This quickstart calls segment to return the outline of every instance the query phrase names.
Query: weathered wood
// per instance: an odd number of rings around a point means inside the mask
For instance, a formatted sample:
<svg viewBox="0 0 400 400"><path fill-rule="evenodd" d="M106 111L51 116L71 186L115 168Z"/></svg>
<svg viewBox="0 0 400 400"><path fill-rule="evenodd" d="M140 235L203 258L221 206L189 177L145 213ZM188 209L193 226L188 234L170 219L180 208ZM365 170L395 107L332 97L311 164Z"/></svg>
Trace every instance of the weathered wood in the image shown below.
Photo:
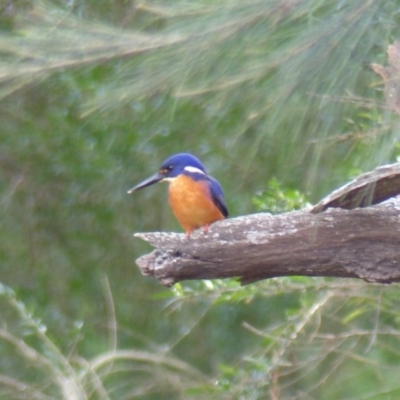
<svg viewBox="0 0 400 400"><path fill-rule="evenodd" d="M151 275L167 286L183 280L237 277L244 284L267 278L295 275L352 278L359 278L367 281L387 283L400 281L400 198L394 198L383 203L367 208L348 210L338 208L315 214L305 210L273 216L269 214L257 214L221 221L212 225L207 235L198 229L189 240L183 234L161 233L141 233L134 235L152 244L156 250L139 258L137 264L144 275Z"/></svg>
<svg viewBox="0 0 400 400"><path fill-rule="evenodd" d="M377 204L400 194L400 163L388 165L379 167L372 171L361 175L349 183L336 190L329 195L312 208L311 212L316 213L322 212L328 208L334 208L336 207L348 209L353 209L359 207L365 207Z"/></svg>

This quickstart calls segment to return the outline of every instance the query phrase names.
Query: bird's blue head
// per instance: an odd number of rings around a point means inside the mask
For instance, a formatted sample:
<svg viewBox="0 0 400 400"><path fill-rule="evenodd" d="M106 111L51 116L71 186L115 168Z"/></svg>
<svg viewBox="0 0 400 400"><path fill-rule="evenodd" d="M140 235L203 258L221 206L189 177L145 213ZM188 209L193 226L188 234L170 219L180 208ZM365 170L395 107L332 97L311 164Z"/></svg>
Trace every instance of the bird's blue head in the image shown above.
<svg viewBox="0 0 400 400"><path fill-rule="evenodd" d="M129 194L135 191L151 185L160 181L166 181L171 180L175 178L179 175L186 172L189 173L194 173L205 174L205 169L203 165L200 160L196 157L188 153L180 153L172 156L165 160L162 164L158 172L137 185L128 191Z"/></svg>

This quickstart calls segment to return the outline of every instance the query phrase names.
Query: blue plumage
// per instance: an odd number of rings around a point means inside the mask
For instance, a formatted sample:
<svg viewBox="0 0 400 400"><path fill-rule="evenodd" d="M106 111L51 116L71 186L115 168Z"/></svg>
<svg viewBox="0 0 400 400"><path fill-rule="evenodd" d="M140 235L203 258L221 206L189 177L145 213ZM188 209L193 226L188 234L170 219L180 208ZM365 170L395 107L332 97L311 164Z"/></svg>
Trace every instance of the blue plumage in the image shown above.
<svg viewBox="0 0 400 400"><path fill-rule="evenodd" d="M203 165L198 158L188 153L180 153L170 157L163 162L158 172L144 181L132 188L128 193L135 191L160 181L165 181L170 182L169 195L170 204L176 217L189 236L191 231L202 226L207 230L209 225L218 220L228 217L228 211L224 199L223 191L217 180L207 174Z"/></svg>

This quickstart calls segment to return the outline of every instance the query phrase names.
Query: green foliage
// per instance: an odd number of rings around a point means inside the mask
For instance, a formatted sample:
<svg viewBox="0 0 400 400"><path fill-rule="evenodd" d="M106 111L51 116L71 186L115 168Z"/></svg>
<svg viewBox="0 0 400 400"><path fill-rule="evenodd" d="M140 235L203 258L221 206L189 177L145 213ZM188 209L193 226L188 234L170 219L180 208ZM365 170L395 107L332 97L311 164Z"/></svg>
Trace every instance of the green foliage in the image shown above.
<svg viewBox="0 0 400 400"><path fill-rule="evenodd" d="M310 205L307 201L305 195L296 189L291 189L283 188L279 181L275 178L273 178L268 181L265 191L258 193L256 197L253 198L253 203L258 211L266 211L274 214L292 211L293 210L298 210L306 207Z"/></svg>
<svg viewBox="0 0 400 400"><path fill-rule="evenodd" d="M396 307L397 301L397 287L381 288L350 280L341 282L307 278L279 278L240 289L233 281L195 283L192 288L186 287L165 309L170 319L176 314L186 315L196 300L204 302L209 297L211 301L202 314L180 323L181 329L189 324L189 329L181 333L179 340L163 350L147 350L111 348L89 359L82 358L75 343L73 353L63 354L53 341L43 322L32 315L11 289L2 285L0 297L3 315L9 325L0 329L0 346L3 356L0 363L0 378L13 373L17 380L11 381L2 380L2 395L17 399L21 390L31 398L88 398L99 399L136 397L143 398L226 398L261 399L281 395L284 399L293 396L331 399L363 396L366 390L376 398L389 398L398 394L398 356L400 315ZM235 333L233 313L241 315L239 319L242 332L250 340L247 353L231 362L223 361L217 357L221 350L218 346L207 356L219 361L215 369L216 376L214 380L173 354L188 348L183 342L190 336L204 335L210 341L215 341L213 334L219 321L228 324L230 334ZM222 338L233 346L236 356L239 349L237 332L234 336ZM85 340L81 326L76 326L75 340ZM204 347L204 337L197 342L197 349ZM241 295L242 299L229 297L229 293ZM109 324L116 327L115 321L110 320Z"/></svg>
<svg viewBox="0 0 400 400"><path fill-rule="evenodd" d="M183 283L167 290L139 274L133 260L150 249L131 237L134 231L179 229L168 207L164 188L160 185L129 197L125 190L158 168L163 158L178 151L191 151L203 159L209 171L222 183L231 216L255 211L284 212L304 207L360 172L398 158L398 118L385 109L381 81L369 67L370 62L386 63L386 46L399 37L399 2L312 0L285 2L276 0L211 2L168 0L144 2L78 0L14 2L12 7L0 5L0 107L1 129L0 168L0 259L2 268L0 298L0 397L13 400L29 394L31 398L98 399L253 399L272 398L331 399L398 398L399 331L398 285L384 287L352 281L286 277L242 287L234 279Z"/></svg>

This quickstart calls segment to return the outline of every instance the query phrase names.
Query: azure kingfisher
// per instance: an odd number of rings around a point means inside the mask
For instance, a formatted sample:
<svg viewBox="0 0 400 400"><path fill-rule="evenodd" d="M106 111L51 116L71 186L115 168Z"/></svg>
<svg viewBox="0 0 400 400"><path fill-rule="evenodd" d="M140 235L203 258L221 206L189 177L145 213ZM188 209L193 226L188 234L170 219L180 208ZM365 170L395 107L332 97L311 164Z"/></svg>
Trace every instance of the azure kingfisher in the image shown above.
<svg viewBox="0 0 400 400"><path fill-rule="evenodd" d="M128 191L129 195L135 191L151 185L158 182L169 182L169 202L175 216L180 224L186 232L186 236L189 237L191 232L195 229L202 227L206 233L210 224L216 221L224 219L228 217L228 211L224 199L223 191L218 181L207 174L203 165L197 157L187 153L179 153L170 157L163 162L158 172L132 188Z"/></svg>

